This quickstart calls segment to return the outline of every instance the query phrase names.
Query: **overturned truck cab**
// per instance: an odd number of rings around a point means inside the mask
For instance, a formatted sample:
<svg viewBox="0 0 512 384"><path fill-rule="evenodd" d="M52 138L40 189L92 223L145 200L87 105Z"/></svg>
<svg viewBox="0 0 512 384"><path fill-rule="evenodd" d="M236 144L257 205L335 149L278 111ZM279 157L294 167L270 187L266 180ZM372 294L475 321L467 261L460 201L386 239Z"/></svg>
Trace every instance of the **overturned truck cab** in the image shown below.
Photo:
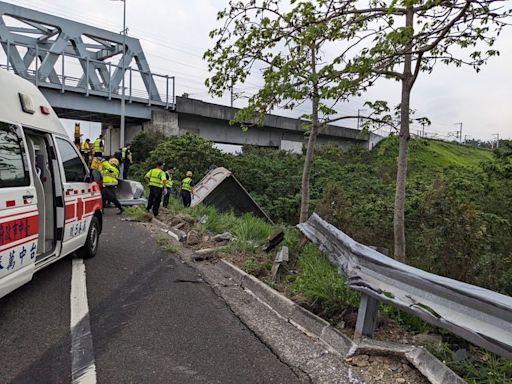
<svg viewBox="0 0 512 384"><path fill-rule="evenodd" d="M194 192L191 207L201 203L217 208L220 212L226 212L233 211L237 216L246 213L251 213L256 216L272 222L270 218L229 170L223 167L219 167L209 171L198 184L194 188Z"/></svg>

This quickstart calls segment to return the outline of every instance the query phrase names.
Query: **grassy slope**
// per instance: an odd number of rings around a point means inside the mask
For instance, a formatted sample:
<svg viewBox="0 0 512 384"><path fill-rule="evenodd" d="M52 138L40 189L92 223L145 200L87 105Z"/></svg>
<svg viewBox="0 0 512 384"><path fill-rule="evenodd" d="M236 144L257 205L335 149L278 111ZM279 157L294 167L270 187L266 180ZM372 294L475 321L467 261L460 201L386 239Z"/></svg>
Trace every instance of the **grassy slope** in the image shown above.
<svg viewBox="0 0 512 384"><path fill-rule="evenodd" d="M429 140L427 145L420 145L412 147L411 158L415 163L415 165L423 165L429 168L442 168L451 165L470 167L477 167L481 162L491 160L492 158L492 151L483 149L451 143Z"/></svg>
<svg viewBox="0 0 512 384"><path fill-rule="evenodd" d="M447 167L453 166L477 169L482 162L491 160L493 156L492 151L484 149L436 140L415 139L411 141L409 156L409 174L420 174L435 173ZM386 162L395 162L398 155L398 148L395 137L384 140L372 151L372 159L375 163Z"/></svg>

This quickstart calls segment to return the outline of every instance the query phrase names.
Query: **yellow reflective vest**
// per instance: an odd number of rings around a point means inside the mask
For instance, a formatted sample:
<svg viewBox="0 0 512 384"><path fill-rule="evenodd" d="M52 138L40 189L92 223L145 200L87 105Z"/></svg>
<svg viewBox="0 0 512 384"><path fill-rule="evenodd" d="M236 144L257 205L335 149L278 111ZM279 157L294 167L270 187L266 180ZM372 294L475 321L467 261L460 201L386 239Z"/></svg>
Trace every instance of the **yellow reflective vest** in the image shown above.
<svg viewBox="0 0 512 384"><path fill-rule="evenodd" d="M101 165L102 165L101 170L101 172L103 176L103 185L106 186L114 186L118 185L119 171L115 166L111 165L108 161L104 161Z"/></svg>
<svg viewBox="0 0 512 384"><path fill-rule="evenodd" d="M98 138L97 138L94 143L94 151L97 152L103 152L103 146L102 139Z"/></svg>
<svg viewBox="0 0 512 384"><path fill-rule="evenodd" d="M89 143L85 142L83 142L82 145L82 152L85 154L89 154L90 152L90 147Z"/></svg>
<svg viewBox="0 0 512 384"><path fill-rule="evenodd" d="M168 172L165 172L167 180L167 184L166 185L168 188L172 188L173 187L173 183L172 174Z"/></svg>
<svg viewBox="0 0 512 384"><path fill-rule="evenodd" d="M190 177L186 177L186 178L182 180L182 190L189 191L189 193L192 189L191 185L192 179Z"/></svg>
<svg viewBox="0 0 512 384"><path fill-rule="evenodd" d="M131 149L130 151L127 147L123 147L122 150L122 160L125 161L125 159L128 159L131 164L132 162L132 156Z"/></svg>
<svg viewBox="0 0 512 384"><path fill-rule="evenodd" d="M157 187L162 188L164 187L167 179L164 171L158 168L154 168L146 173L145 177L150 180L149 181L149 186L153 186Z"/></svg>

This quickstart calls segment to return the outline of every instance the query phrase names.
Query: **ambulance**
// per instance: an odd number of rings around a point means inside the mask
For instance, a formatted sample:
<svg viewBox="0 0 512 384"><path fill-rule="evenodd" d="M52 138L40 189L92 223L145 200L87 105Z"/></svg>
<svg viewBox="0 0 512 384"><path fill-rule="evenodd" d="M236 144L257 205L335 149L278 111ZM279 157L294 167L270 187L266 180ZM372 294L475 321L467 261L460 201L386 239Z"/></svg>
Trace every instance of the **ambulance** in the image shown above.
<svg viewBox="0 0 512 384"><path fill-rule="evenodd" d="M35 272L74 252L80 257L87 258L94 257L97 251L103 221L101 193L97 184L93 182L88 168L48 102L39 90L31 83L0 68L0 298L31 280Z"/></svg>

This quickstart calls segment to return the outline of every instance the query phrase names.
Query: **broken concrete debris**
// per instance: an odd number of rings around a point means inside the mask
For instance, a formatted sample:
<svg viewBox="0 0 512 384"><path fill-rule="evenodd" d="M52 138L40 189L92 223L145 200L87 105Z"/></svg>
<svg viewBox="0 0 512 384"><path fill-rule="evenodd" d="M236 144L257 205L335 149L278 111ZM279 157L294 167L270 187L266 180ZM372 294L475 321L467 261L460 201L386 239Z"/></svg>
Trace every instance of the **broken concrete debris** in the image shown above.
<svg viewBox="0 0 512 384"><path fill-rule="evenodd" d="M289 250L287 246L283 246L281 250L278 252L272 267L271 272L271 277L273 282L276 283L280 280L284 268L289 259Z"/></svg>
<svg viewBox="0 0 512 384"><path fill-rule="evenodd" d="M200 236L199 232L195 230L192 230L187 233L187 240L186 238L187 245L196 245L200 243L202 238L202 236Z"/></svg>
<svg viewBox="0 0 512 384"><path fill-rule="evenodd" d="M217 242L228 241L232 241L235 239L233 235L229 232L224 232L224 233L213 236L212 239L213 240Z"/></svg>
<svg viewBox="0 0 512 384"><path fill-rule="evenodd" d="M283 228L279 228L270 236L269 236L267 244L263 247L263 251L267 253L271 251L279 245L284 239L284 230Z"/></svg>

